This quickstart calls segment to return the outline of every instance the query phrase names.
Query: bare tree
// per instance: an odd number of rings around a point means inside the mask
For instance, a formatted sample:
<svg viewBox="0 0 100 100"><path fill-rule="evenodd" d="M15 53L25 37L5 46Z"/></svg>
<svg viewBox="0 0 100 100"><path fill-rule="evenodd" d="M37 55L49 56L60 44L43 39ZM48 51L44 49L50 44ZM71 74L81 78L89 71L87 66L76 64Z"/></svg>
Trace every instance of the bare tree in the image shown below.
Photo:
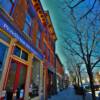
<svg viewBox="0 0 100 100"><path fill-rule="evenodd" d="M84 63L86 67L87 71L90 81L90 85L92 93L92 96L93 100L96 100L94 87L93 70L96 65L100 63L100 9L99 0L91 0L91 6L86 8L82 8L85 9L85 13L79 13L80 12L82 12L78 9L77 11L77 7L79 6L87 0L77 0L77 2L74 1L76 0L68 0L70 2L67 2L67 0L63 0L66 5L65 7L67 7L69 9L70 21L71 25L70 26L72 29L72 31L66 32L68 31L64 32L67 33L63 35L63 39L65 44L64 45L64 49L66 52L68 51L75 56L80 58ZM61 8L63 9L66 14L66 8ZM78 13L81 14L78 17ZM98 7L98 9L95 8ZM98 5L97 3L98 1Z"/></svg>
<svg viewBox="0 0 100 100"><path fill-rule="evenodd" d="M71 78L73 82L74 84L75 82L78 86L82 85L81 72L82 74L85 70L86 69L82 68L80 64L81 64L83 63L79 61L81 60L76 60L74 56L70 55L69 54L66 60L67 66L67 68L68 70Z"/></svg>
<svg viewBox="0 0 100 100"><path fill-rule="evenodd" d="M78 85L79 87L80 81L78 71L76 65L76 63L74 59L71 58L73 57L68 57L66 62L67 64L67 70L69 71L70 77L73 83Z"/></svg>

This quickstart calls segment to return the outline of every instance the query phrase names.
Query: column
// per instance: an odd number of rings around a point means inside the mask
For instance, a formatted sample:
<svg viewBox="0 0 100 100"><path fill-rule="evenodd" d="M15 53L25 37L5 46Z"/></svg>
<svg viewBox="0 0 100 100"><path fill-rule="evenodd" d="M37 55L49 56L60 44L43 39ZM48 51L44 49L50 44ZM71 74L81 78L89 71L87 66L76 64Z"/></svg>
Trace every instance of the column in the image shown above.
<svg viewBox="0 0 100 100"><path fill-rule="evenodd" d="M28 60L27 73L26 79L25 90L25 95L24 100L28 100L29 96L29 87L30 83L31 75L32 64L33 54L30 53L29 56Z"/></svg>
<svg viewBox="0 0 100 100"><path fill-rule="evenodd" d="M43 82L44 84L43 80L44 82L43 77L43 62L41 60L40 71L40 83L39 90L39 94L40 100L44 100L44 94L43 91L44 93L43 88L44 90Z"/></svg>

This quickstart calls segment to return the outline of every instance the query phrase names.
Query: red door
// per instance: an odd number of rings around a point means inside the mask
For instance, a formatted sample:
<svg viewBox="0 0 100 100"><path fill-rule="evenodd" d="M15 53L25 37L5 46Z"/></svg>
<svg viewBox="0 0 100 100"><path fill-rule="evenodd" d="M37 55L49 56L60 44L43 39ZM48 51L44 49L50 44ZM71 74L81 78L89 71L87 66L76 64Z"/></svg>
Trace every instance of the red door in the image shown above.
<svg viewBox="0 0 100 100"><path fill-rule="evenodd" d="M7 93L8 93L7 96L8 99L6 100L12 100L11 97L16 96L14 97L18 99L15 100L19 100L21 97L22 99L23 100L24 96L25 81L26 79L27 70L27 66L19 62L12 60L11 62L10 69L8 77L8 79L6 87Z"/></svg>

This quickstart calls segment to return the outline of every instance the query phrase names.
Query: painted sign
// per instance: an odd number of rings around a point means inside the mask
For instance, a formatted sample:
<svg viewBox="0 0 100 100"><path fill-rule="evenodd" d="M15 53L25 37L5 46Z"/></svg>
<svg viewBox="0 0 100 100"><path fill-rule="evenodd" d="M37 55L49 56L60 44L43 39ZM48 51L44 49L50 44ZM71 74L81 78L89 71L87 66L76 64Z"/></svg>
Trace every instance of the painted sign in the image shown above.
<svg viewBox="0 0 100 100"><path fill-rule="evenodd" d="M13 26L9 25L6 21L3 21L5 20L0 18L0 27L2 28L15 38L24 46L30 51L34 54L40 59L43 60L43 55L39 52L32 46L29 44L27 40L24 40L26 39L22 37L19 32L16 31L18 30L14 30Z"/></svg>

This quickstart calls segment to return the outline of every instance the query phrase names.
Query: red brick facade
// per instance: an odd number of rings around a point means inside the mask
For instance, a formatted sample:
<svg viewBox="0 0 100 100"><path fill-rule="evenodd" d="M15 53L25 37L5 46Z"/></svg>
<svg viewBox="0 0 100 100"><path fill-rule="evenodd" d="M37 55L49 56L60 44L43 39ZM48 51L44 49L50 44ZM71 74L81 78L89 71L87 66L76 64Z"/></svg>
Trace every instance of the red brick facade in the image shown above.
<svg viewBox="0 0 100 100"><path fill-rule="evenodd" d="M64 73L64 69L62 64L61 63L60 58L59 60L58 56L56 56L56 72L60 75L62 76Z"/></svg>
<svg viewBox="0 0 100 100"><path fill-rule="evenodd" d="M7 36L9 35L11 39L12 43L11 41L12 44L9 46L11 51L10 52L8 62L10 66L10 61L13 59L11 58L16 58L14 59L19 61L17 61L19 65L20 66L22 66L18 62L23 63L28 66L30 66L26 69L28 70L28 75L26 75L27 79L25 91L26 91L25 94L26 97L25 98L27 98L29 90L28 92L28 90L30 83L32 75L29 74L32 74L31 67L32 67L33 59L34 58L36 57L39 61L43 63L43 72L44 78L43 76L44 82L44 88L45 100L47 100L48 96L53 94L53 90L55 86L54 81L54 77L56 73L55 70L56 70L55 61L55 44L56 38L57 38L53 28L53 26L48 12L44 12L39 0L14 0L17 1L13 6L12 13L10 14L8 13L9 12L3 11L6 12L5 14L5 16L8 18L5 20L8 20L10 24L6 23L9 27L8 32L10 29L10 32L14 33L14 32L18 35L16 36L13 36L13 35L6 32L4 33L2 31L2 34L6 34ZM33 25L34 26L30 28L32 29L27 30L31 33L29 34L23 32L23 31L25 27L27 14L30 11L28 10L33 10L31 9L30 8L31 5L34 9L33 13L35 13L35 16L33 16L31 15L32 18L30 27L31 26ZM37 57L34 53L29 50L30 47L29 47L31 44L33 48L34 46L34 51L36 48L37 53L38 53L44 56L44 57L43 61ZM15 47L17 47L18 46L20 50L20 56L17 56L13 54L13 51ZM27 61L24 60L26 59L21 59L23 51L25 51L26 54L27 52ZM38 33L36 32L40 31L40 37L37 37ZM23 36L19 39L16 39L16 38L17 36ZM37 41L39 39L38 47L35 45L37 45ZM11 68L10 70L7 64L7 70L9 69L9 72L11 70ZM28 49L25 45L27 43ZM20 72L20 67L18 72L19 74ZM24 41L24 44L22 43L20 43ZM7 73L8 76L10 72ZM9 76L5 79L7 80ZM10 3L13 1L9 1ZM11 55L13 56L10 57L10 55ZM0 18L1 20L1 15ZM19 75L18 78L20 77ZM11 23L11 27L10 25ZM22 37L22 41L21 39ZM9 60L10 58L11 60ZM61 70L60 68L59 70ZM28 78L29 76L29 80ZM24 99L26 100L28 99ZM13 57L14 56L16 57ZM16 75L17 77L17 74ZM7 15L6 14L7 13Z"/></svg>
<svg viewBox="0 0 100 100"><path fill-rule="evenodd" d="M25 18L28 7L26 0L18 0L17 4L14 10L14 12L12 16L14 20L14 22L18 28L22 31L23 31L24 24L25 20L26 16Z"/></svg>

